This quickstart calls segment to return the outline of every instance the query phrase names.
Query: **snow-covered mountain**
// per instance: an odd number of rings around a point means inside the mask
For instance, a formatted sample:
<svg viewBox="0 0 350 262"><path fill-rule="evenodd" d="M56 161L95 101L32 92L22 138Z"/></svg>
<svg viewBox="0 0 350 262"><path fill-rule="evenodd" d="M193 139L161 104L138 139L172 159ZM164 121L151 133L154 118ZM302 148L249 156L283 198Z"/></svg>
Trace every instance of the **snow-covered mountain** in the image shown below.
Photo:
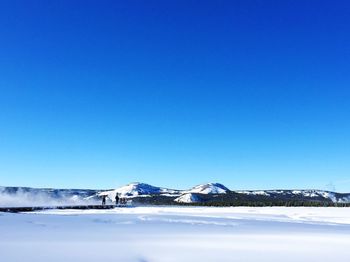
<svg viewBox="0 0 350 262"><path fill-rule="evenodd" d="M110 202L114 200L117 193L124 198L134 199L134 203L149 204L199 203L225 203L229 205L244 205L247 203L276 203L299 202L338 203L350 203L350 194L345 194L320 190L248 190L232 191L223 185L218 183L210 183L202 184L186 190L170 189L136 182L111 190L59 189L41 189L21 187L0 187L0 206L38 206L88 204L100 203L102 195L108 196Z"/></svg>
<svg viewBox="0 0 350 262"><path fill-rule="evenodd" d="M327 191L321 190L246 190L242 191L236 191L237 193L249 195L257 195L276 198L289 197L301 197L317 199L323 199L330 200L334 203L349 203L350 201L350 194L344 194Z"/></svg>
<svg viewBox="0 0 350 262"><path fill-rule="evenodd" d="M230 191L228 188L223 185L219 183L208 183L204 184L198 185L188 190L183 191L181 196L175 199L174 201L180 203L195 203L202 202L200 195L222 194L225 194Z"/></svg>
<svg viewBox="0 0 350 262"><path fill-rule="evenodd" d="M153 186L145 183L141 183L135 182L119 188L99 193L100 196L106 195L109 199L113 201L117 193L118 193L120 197L128 198L143 197L148 197L156 195L160 196L173 197L178 197L173 201L180 203L191 203L200 202L199 197L193 194L224 194L230 190L223 185L218 183L208 183L196 186L188 190L177 190Z"/></svg>
<svg viewBox="0 0 350 262"><path fill-rule="evenodd" d="M208 183L206 184L198 185L194 187L188 191L186 192L190 193L209 194L224 194L230 191L230 190L223 185L219 183Z"/></svg>
<svg viewBox="0 0 350 262"><path fill-rule="evenodd" d="M263 197L264 201L266 198L286 200L291 199L303 199L322 201L330 201L334 203L350 203L350 194L340 194L338 193L320 190L254 190L232 191L220 183L207 183L199 185L187 190L178 190L158 187L143 183L130 183L128 185L112 190L102 192L97 195L101 196L106 194L110 200L114 201L117 192L122 197L129 198L152 197L158 196L174 198L173 201L180 203L195 203L202 202L203 197L200 197L206 195L205 199L210 199L214 197L214 195L233 193L250 196ZM213 194L213 197L209 196Z"/></svg>
<svg viewBox="0 0 350 262"><path fill-rule="evenodd" d="M109 199L113 201L114 200L117 193L118 193L120 197L128 198L141 197L148 197L153 195L172 196L178 196L181 194L181 190L176 190L158 187L154 186L144 183L134 182L116 189L102 192L101 191L98 195L100 196L107 195Z"/></svg>

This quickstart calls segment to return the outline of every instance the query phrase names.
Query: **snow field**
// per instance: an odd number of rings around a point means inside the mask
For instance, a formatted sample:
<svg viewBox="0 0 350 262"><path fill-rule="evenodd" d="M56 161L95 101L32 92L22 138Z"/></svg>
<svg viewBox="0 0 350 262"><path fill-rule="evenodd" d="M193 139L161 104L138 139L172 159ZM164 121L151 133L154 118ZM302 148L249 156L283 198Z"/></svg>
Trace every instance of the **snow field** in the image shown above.
<svg viewBox="0 0 350 262"><path fill-rule="evenodd" d="M287 208L283 207L253 208L244 207L226 208L192 207L138 207L134 208L119 208L112 210L53 210L35 213L19 214L0 213L0 253L1 261L39 261L99 261L103 260L116 261L157 262L164 261L299 261L324 261L331 258L340 261L348 261L350 254L350 208Z"/></svg>

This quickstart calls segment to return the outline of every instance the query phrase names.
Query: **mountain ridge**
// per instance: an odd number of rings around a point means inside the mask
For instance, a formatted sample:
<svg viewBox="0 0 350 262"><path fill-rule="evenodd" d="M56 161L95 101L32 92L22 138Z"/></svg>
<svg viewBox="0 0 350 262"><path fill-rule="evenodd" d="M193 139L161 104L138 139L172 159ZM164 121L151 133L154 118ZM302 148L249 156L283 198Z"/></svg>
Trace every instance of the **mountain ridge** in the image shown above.
<svg viewBox="0 0 350 262"><path fill-rule="evenodd" d="M40 205L99 203L101 197L105 195L110 201L114 201L117 192L119 197L131 199L135 202L161 204L202 203L217 203L221 201L223 204L246 203L278 203L296 201L301 202L336 203L350 203L350 193L340 193L324 190L308 189L245 190L231 190L222 184L218 183L206 183L197 185L187 190L179 189L172 189L154 186L146 183L138 182L134 182L115 189L104 190L82 189L64 189L19 187L0 187L0 206L12 205L16 206L21 205L31 205L35 204Z"/></svg>

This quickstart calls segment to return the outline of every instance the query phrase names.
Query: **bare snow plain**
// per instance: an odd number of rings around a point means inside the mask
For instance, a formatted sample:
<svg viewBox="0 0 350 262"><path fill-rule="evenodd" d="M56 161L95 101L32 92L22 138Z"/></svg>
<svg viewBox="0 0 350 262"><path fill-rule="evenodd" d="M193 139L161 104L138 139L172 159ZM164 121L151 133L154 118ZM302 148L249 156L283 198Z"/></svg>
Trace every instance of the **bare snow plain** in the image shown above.
<svg viewBox="0 0 350 262"><path fill-rule="evenodd" d="M270 261L326 261L330 260L343 261L350 261L350 208L272 207L251 208L247 207L229 207L225 208L205 207L131 207L108 210L51 210L32 213L13 214L0 212L0 261L9 262L16 261L36 262L47 261L51 262L110 261L160 262L175 261Z"/></svg>

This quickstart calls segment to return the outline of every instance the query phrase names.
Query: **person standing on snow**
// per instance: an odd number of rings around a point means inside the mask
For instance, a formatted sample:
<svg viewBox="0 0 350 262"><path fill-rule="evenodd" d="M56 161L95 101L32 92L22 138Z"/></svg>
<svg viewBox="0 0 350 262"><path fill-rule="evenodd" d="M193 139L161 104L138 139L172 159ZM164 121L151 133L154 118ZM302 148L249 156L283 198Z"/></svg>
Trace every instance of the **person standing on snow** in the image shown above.
<svg viewBox="0 0 350 262"><path fill-rule="evenodd" d="M106 205L106 195L102 196L102 204L103 206Z"/></svg>
<svg viewBox="0 0 350 262"><path fill-rule="evenodd" d="M115 200L115 204L118 205L119 203L119 193L116 193Z"/></svg>

